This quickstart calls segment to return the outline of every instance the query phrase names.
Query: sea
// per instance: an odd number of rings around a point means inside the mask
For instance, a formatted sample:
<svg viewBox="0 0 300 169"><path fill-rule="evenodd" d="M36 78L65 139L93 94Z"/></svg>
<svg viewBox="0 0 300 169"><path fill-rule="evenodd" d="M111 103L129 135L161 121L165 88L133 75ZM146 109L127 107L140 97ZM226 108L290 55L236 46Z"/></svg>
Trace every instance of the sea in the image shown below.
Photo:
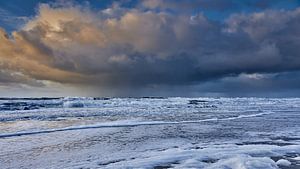
<svg viewBox="0 0 300 169"><path fill-rule="evenodd" d="M94 168L115 169L158 169L171 168L182 169L186 168L207 169L300 169L300 98L230 98L222 97L218 98L206 97L193 98L181 97L144 97L118 98L72 97L50 98L0 98L0 169L34 169L44 168L55 169L59 168L82 169Z"/></svg>

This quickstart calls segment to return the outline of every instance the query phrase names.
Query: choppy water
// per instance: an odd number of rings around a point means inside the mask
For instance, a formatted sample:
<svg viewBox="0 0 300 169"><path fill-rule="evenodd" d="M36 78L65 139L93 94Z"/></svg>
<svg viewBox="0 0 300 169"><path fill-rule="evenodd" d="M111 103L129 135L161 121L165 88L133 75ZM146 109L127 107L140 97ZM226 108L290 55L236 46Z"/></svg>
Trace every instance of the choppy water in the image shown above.
<svg viewBox="0 0 300 169"><path fill-rule="evenodd" d="M296 98L279 99L265 98L42 98L24 99L2 98L0 102L0 158L0 164L5 168L78 168L82 167L93 168L157 168L161 167L178 168L238 168L242 166L246 168L272 168L283 167L274 163L282 158L291 162L290 167L300 167L297 158L300 153L300 99Z"/></svg>

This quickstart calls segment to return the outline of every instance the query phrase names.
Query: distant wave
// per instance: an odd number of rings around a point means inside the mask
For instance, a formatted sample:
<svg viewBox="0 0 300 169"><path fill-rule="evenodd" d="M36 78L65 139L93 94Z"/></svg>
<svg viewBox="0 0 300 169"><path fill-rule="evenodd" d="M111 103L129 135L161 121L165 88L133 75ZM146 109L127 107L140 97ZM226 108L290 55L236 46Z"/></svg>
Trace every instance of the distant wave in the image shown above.
<svg viewBox="0 0 300 169"><path fill-rule="evenodd" d="M54 98L42 97L40 98L0 98L0 111L7 111L28 110L42 109L49 108L92 108L101 106L103 101L105 101L113 99L117 99L119 98L98 97L68 97ZM161 97L135 97L137 98L132 97L127 99L165 99L167 98Z"/></svg>
<svg viewBox="0 0 300 169"><path fill-rule="evenodd" d="M81 97L66 97L64 98L0 98L0 111L10 111L31 110L39 109L56 108L76 108L87 107L91 106L92 107L99 106L99 102L101 102L101 100L107 100L110 98L101 98Z"/></svg>
<svg viewBox="0 0 300 169"><path fill-rule="evenodd" d="M91 125L71 126L71 127L53 129L35 131L25 132L8 133L4 134L0 134L0 138L5 138L9 137L22 136L40 134L50 133L63 131L80 130L86 129L107 128L112 128L129 127L133 127L144 126L149 125L147 126L162 125L171 125L182 124L197 123L213 121L221 121L232 120L237 119L254 117L266 115L275 113L276 112L269 111L268 112L264 112L255 114L245 115L240 115L235 117L221 118L214 118L201 120L191 121L173 121L175 122L167 121L147 121L143 122L133 121L117 121Z"/></svg>

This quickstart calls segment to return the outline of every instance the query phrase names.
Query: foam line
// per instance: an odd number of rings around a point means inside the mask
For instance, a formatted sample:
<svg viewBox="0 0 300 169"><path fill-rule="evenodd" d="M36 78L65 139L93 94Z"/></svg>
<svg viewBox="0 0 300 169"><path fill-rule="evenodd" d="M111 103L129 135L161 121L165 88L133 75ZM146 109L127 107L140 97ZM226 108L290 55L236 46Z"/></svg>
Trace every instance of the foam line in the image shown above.
<svg viewBox="0 0 300 169"><path fill-rule="evenodd" d="M52 129L36 131L26 132L8 133L4 134L0 134L0 138L5 138L19 136L34 135L39 134L43 134L57 132L65 131L80 130L88 129L105 128L112 128L131 127L146 126L163 125L184 124L197 123L213 121L221 121L232 120L237 119L254 117L266 115L274 113L274 112L269 111L271 112L265 112L256 114L246 115L242 115L235 117L224 118L220 119L216 118L200 120L192 121L182 121L176 122L158 121L138 122L132 122L128 123L128 122L129 121L121 123L123 122L118 123L114 122L106 124L105 123L92 125L76 126L68 127L64 128Z"/></svg>

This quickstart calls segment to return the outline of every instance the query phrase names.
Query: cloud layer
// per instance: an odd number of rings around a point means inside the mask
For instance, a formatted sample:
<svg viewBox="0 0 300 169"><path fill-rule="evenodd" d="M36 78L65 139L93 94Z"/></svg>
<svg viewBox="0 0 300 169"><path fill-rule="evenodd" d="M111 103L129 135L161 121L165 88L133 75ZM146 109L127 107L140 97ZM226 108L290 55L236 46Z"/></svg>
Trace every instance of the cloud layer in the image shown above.
<svg viewBox="0 0 300 169"><path fill-rule="evenodd" d="M46 86L48 82L79 86L92 86L93 88L134 89L159 86L193 86L222 81L222 87L226 79L235 78L234 83L240 86L246 81L240 80L242 76L251 77L257 74L260 79L266 78L268 74L277 74L300 71L300 21L300 8L289 10L273 10L267 9L260 12L246 14L242 13L233 14L223 22L211 20L201 13L189 15L184 12L180 13L168 12L164 10L154 10L159 6L165 7L158 1L145 1L142 7L131 9L123 8L116 4L109 8L98 11L92 10L88 7L72 5L60 6L53 6L45 4L41 4L38 9L38 14L27 22L23 28L8 35L4 29L0 29L0 67L1 73L0 84L25 84L31 86ZM213 89L208 87L207 91L219 88L213 85ZM294 78L289 76L283 76L290 80Z"/></svg>

